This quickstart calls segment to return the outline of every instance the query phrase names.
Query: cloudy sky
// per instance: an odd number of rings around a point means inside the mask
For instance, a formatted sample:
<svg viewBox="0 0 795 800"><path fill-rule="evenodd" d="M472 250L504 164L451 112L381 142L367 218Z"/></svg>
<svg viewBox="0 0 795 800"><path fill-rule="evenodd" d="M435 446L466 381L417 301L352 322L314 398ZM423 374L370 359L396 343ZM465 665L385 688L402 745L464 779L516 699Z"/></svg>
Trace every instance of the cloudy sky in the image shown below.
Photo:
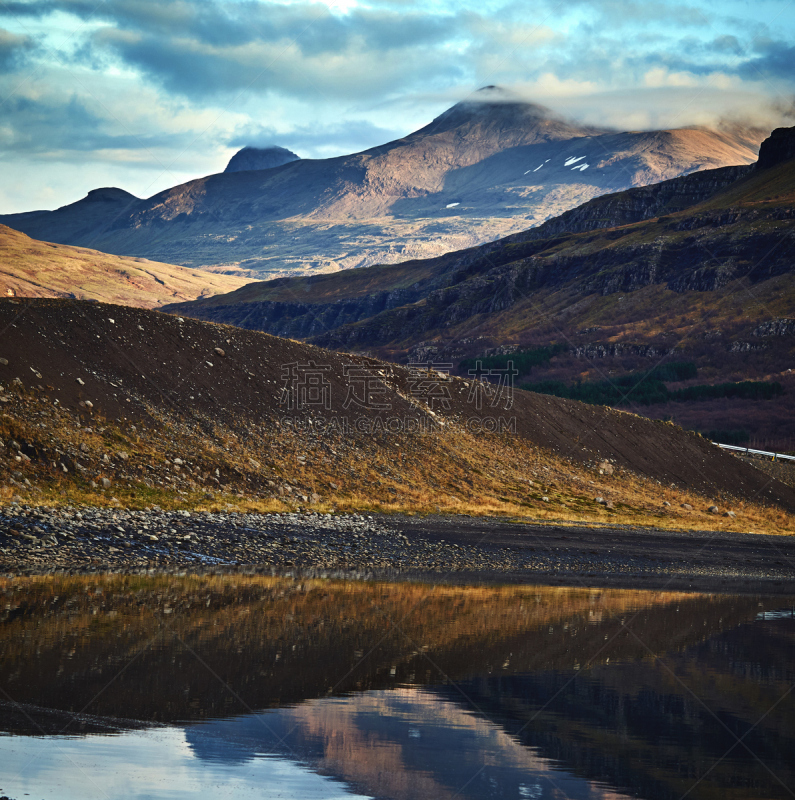
<svg viewBox="0 0 795 800"><path fill-rule="evenodd" d="M499 84L576 119L628 129L708 124L732 120L760 125L795 124L795 0L524 0L520 2L481 0L344 0L337 2L230 0L0 0L0 213L55 207L79 199L91 188L116 185L144 198L187 179L222 170L232 153L245 144L277 144L314 158L353 152L411 132L484 84Z"/></svg>

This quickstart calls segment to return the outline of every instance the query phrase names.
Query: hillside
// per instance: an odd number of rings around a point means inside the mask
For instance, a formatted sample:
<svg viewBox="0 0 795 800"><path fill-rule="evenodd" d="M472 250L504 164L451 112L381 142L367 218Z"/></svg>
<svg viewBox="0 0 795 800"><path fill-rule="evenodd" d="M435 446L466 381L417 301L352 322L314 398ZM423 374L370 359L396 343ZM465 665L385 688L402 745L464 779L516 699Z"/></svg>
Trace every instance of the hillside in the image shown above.
<svg viewBox="0 0 795 800"><path fill-rule="evenodd" d="M38 241L0 224L0 293L5 296L49 298L66 297L153 308L169 303L184 301L232 291L245 282L239 277L210 274L178 266L150 261L146 259L110 255L94 250Z"/></svg>
<svg viewBox="0 0 795 800"><path fill-rule="evenodd" d="M761 135L754 131L713 131L699 128L666 131L618 132L577 125L559 118L546 108L517 100L496 87L486 87L473 101L457 104L423 128L403 138L360 153L324 160L300 159L272 168L212 175L177 186L144 200L118 195L119 190L102 190L104 199L91 197L52 212L31 212L0 217L1 222L38 238L209 269L256 275L308 274L437 255L475 245L538 224L598 195L652 183L699 170L754 162Z"/></svg>
<svg viewBox="0 0 795 800"><path fill-rule="evenodd" d="M107 503L113 497L130 504L177 503L182 507L211 502L261 503L261 507L288 509L315 501L319 507L470 511L556 519L622 520L670 525L787 529L795 506L795 491L694 435L671 425L608 409L520 391L501 393L482 384L330 351L268 335L127 307L58 300L4 300L0 302L2 411L0 421L7 485L0 492L2 498L21 493L31 499ZM737 519L706 513L713 502L738 509Z"/></svg>
<svg viewBox="0 0 795 800"><path fill-rule="evenodd" d="M560 346L546 368L534 369L533 380L607 379L612 375L655 365L659 359L696 361L702 382L772 379L792 382L795 305L794 244L795 160L769 156L782 134L763 143L764 166L728 168L704 172L595 199L539 227L490 244L430 260L367 268L350 273L252 283L231 294L173 308L180 313L312 340L321 345L346 350L365 350L393 360L453 362L501 348L503 352L554 344ZM787 449L795 448L795 430L786 396L749 415L746 403L632 409L675 420L700 430L745 428L762 444Z"/></svg>

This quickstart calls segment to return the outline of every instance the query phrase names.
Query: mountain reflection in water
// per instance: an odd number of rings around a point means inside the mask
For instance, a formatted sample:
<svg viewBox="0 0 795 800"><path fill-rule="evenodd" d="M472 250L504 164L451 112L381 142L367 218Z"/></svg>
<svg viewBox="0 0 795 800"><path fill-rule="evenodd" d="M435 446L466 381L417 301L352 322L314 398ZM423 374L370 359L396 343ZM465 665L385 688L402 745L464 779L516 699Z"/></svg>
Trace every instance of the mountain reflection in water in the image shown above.
<svg viewBox="0 0 795 800"><path fill-rule="evenodd" d="M539 587L434 587L426 585L303 581L257 577L96 576L0 580L0 699L0 794L43 797L187 797L202 793L207 781L238 796L432 798L614 798L623 794L650 798L711 797L734 798L788 797L795 780L791 756L795 742L795 620L790 612L795 599ZM154 741L179 769L157 771L158 779L142 778ZM84 758L101 793L94 795L81 772ZM114 793L122 774L128 774L127 793Z"/></svg>

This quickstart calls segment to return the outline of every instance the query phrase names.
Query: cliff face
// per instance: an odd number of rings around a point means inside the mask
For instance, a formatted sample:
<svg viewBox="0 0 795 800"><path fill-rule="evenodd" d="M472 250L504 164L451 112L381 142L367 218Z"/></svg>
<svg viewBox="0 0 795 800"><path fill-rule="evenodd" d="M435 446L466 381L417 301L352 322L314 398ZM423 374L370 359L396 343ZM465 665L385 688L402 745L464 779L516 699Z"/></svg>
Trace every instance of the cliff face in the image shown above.
<svg viewBox="0 0 795 800"><path fill-rule="evenodd" d="M760 169L766 169L775 166L795 157L795 127L779 128L774 130L769 138L763 141L760 147L759 157L756 167Z"/></svg>

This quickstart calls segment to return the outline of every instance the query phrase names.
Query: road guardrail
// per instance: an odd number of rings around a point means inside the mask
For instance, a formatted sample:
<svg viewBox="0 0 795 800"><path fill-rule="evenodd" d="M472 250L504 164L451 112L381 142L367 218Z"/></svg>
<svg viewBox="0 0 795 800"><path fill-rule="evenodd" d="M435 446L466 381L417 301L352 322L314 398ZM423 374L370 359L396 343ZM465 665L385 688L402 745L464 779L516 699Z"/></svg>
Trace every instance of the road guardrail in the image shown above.
<svg viewBox="0 0 795 800"><path fill-rule="evenodd" d="M787 460L795 462L795 456L760 450L744 447L735 446L716 442L712 442L720 448L746 454L771 457L773 461L783 460Z"/></svg>

